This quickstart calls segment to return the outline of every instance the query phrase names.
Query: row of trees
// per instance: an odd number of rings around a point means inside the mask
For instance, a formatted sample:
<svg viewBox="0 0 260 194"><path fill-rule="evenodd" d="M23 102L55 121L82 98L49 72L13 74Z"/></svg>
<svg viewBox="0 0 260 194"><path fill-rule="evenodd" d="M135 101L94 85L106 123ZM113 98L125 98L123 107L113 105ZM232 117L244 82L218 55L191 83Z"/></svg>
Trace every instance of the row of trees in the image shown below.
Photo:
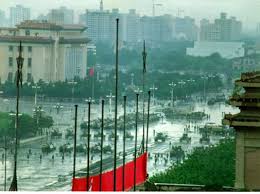
<svg viewBox="0 0 260 194"><path fill-rule="evenodd" d="M163 183L186 184L196 184L210 186L216 188L220 188L223 186L229 186L233 187L235 178L235 145L234 140L229 139L220 142L217 146L210 147L206 148L200 147L201 148L196 148L192 154L188 156L188 159L184 160L183 164L178 164L174 166L162 173L156 175L150 178L150 181L154 183Z"/></svg>
<svg viewBox="0 0 260 194"><path fill-rule="evenodd" d="M41 132L40 130L45 128L49 128L53 125L54 121L53 121L52 117L43 115L39 117L38 118L38 125L36 118L32 117L31 116L26 114L22 114L19 118L19 125L18 136L21 138L25 138L34 137L36 134ZM15 135L15 113L6 113L0 112L0 139L5 136L10 137L14 137Z"/></svg>
<svg viewBox="0 0 260 194"><path fill-rule="evenodd" d="M205 87L206 92L216 91L223 86L223 82L221 77L217 76L206 78L200 75L188 74L171 73L167 73L155 71L147 72L147 84L146 92L154 85L159 89L156 92L156 97L162 99L171 99L171 87L168 85L173 82L177 85L174 88L174 97L180 97L189 96L197 92L203 92ZM64 82L49 83L45 83L41 81L37 83L40 88L37 94L43 95L47 97L51 97L70 98L74 97L77 98L85 98L92 97L93 90L95 99L99 99L100 97L104 97L110 93L114 91L114 73L112 70L107 77L102 80L97 80L95 76L89 78L84 80L74 80L78 82L73 87L68 81ZM142 89L142 70L135 69L128 72L120 72L120 78L119 91L121 95L125 94L131 98L134 98L134 90L138 88ZM15 84L10 82L6 82L5 84L0 85L0 90L3 91L5 96L15 96L16 92ZM31 87L35 84L24 84L20 94L23 96L34 96L34 89ZM134 85L134 86L131 85L132 79L133 78ZM92 89L94 84L94 90ZM181 80L183 82L180 84ZM133 77L131 76L133 73Z"/></svg>

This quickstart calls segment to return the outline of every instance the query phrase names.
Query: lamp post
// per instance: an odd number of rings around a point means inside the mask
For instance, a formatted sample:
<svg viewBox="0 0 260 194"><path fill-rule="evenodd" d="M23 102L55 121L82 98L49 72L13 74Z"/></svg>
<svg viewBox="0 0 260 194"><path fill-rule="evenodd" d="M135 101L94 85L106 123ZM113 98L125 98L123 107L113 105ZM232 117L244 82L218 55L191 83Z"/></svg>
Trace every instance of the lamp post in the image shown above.
<svg viewBox="0 0 260 194"><path fill-rule="evenodd" d="M22 56L22 44L20 40L19 51L19 55L16 60L17 60L17 64L16 79L16 93L17 91L16 98L16 110L15 129L15 145L14 164L14 170L13 179L11 185L9 189L11 191L16 191L18 190L17 183L17 163L18 145L18 137L19 119L19 107L20 91L20 87L22 87L22 81L23 83L22 76L22 71L24 59Z"/></svg>
<svg viewBox="0 0 260 194"><path fill-rule="evenodd" d="M131 73L131 85L133 88L134 84L134 73Z"/></svg>
<svg viewBox="0 0 260 194"><path fill-rule="evenodd" d="M109 93L111 94L106 96L109 100L109 114L111 117L112 109L112 99L116 97L112 95L112 92Z"/></svg>
<svg viewBox="0 0 260 194"><path fill-rule="evenodd" d="M35 88L35 107L37 107L37 90L41 88L41 87L37 85L37 83L33 86L32 87L34 90Z"/></svg>
<svg viewBox="0 0 260 194"><path fill-rule="evenodd" d="M149 89L152 91L153 91L153 106L155 106L155 91L159 89L158 88L157 89L153 83L153 87Z"/></svg>
<svg viewBox="0 0 260 194"><path fill-rule="evenodd" d="M37 130L39 129L39 121L41 118L42 112L44 112L44 111L41 106L36 106L34 110L33 111L36 118L36 122ZM40 127L40 135L42 135L42 130Z"/></svg>
<svg viewBox="0 0 260 194"><path fill-rule="evenodd" d="M186 82L182 80L177 83L181 86L181 89L186 83ZM186 100L186 93L184 91L185 94L184 95Z"/></svg>
<svg viewBox="0 0 260 194"><path fill-rule="evenodd" d="M75 86L77 83L77 82L73 80L73 81L68 82L68 84L72 85L72 103L74 103L74 96L75 90Z"/></svg>
<svg viewBox="0 0 260 194"><path fill-rule="evenodd" d="M174 105L173 92L174 87L175 87L178 85L173 82L168 85L171 87L171 99L172 109Z"/></svg>

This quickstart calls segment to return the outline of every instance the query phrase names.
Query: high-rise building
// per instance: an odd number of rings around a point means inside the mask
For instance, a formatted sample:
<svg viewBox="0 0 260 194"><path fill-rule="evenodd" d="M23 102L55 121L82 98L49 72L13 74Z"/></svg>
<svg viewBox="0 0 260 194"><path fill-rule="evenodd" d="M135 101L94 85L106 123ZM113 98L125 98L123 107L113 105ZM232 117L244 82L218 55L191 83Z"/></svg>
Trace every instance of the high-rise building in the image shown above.
<svg viewBox="0 0 260 194"><path fill-rule="evenodd" d="M54 9L50 10L49 14L48 15L48 21L54 23L59 24L57 25L68 24L73 24L74 22L74 11L72 9L68 9L65 7L61 7L58 9Z"/></svg>
<svg viewBox="0 0 260 194"><path fill-rule="evenodd" d="M7 24L7 19L5 15L5 12L1 10L0 11L0 25L1 27L5 27L9 24Z"/></svg>
<svg viewBox="0 0 260 194"><path fill-rule="evenodd" d="M214 23L206 22L205 23L206 19L201 21L200 32L200 40L203 41L219 41L223 42L236 41L240 40L242 29L242 25L241 21L239 21L234 17L227 18L227 14L225 13L221 13L220 18L216 19L215 19Z"/></svg>
<svg viewBox="0 0 260 194"><path fill-rule="evenodd" d="M119 40L123 42L123 30L124 22L123 24L124 19L122 14L120 14L118 9L113 9L111 12L107 10L94 10L96 11L90 10L86 10L86 12L80 16L80 23L86 25L88 28L87 33L89 38L94 42L104 42L113 43L115 42L116 32L116 19L118 18L120 19L119 26Z"/></svg>
<svg viewBox="0 0 260 194"><path fill-rule="evenodd" d="M213 24L208 21L210 20L203 19L202 21L201 19L200 26L201 27L200 34L200 41L217 41L221 40L221 30L219 25Z"/></svg>
<svg viewBox="0 0 260 194"><path fill-rule="evenodd" d="M21 5L16 5L16 7L10 7L10 23L11 27L15 27L16 25L21 23L22 22L26 20L30 20L30 8L26 8Z"/></svg>
<svg viewBox="0 0 260 194"><path fill-rule="evenodd" d="M195 19L187 16L183 17L185 18L177 17L174 20L174 30L175 38L178 39L183 39L192 41L196 41L197 40L198 32L198 28L196 24L195 23Z"/></svg>
<svg viewBox="0 0 260 194"><path fill-rule="evenodd" d="M0 65L0 74L1 82L5 82L6 80L13 81L14 79L16 68L16 58L18 55L18 50L19 42L22 41L24 62L23 69L23 78L25 82L37 81L42 80L48 82L71 80L76 77L84 79L86 77L87 59L87 46L89 39L82 33L86 30L85 26L73 24L67 25L59 25L43 21L42 22L29 20L17 25L17 28L0 28Z"/></svg>
<svg viewBox="0 0 260 194"><path fill-rule="evenodd" d="M125 41L129 43L135 43L139 41L140 41L140 16L137 14L135 9L130 9L128 14L125 15L125 23L124 27L125 37Z"/></svg>
<svg viewBox="0 0 260 194"><path fill-rule="evenodd" d="M173 33L174 28L173 24L173 17L170 15L164 15L162 16L157 16L153 17L145 16L141 17L140 25L141 33L141 39L150 42L166 42L172 40L174 32Z"/></svg>

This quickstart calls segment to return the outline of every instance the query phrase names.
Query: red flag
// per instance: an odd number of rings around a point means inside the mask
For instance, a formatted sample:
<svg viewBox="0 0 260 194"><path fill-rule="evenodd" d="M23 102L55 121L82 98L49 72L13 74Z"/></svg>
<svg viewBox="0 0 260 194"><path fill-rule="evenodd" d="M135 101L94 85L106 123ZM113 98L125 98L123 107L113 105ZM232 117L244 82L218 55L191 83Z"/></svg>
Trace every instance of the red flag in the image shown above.
<svg viewBox="0 0 260 194"><path fill-rule="evenodd" d="M147 153L145 153L137 158L136 161L136 185L139 185L145 182L147 177ZM129 191L134 185L134 161L131 161L125 165L125 187L126 191ZM102 174L102 191L113 191L113 177L114 173L113 170L109 171ZM86 191L86 178L74 178L72 184L72 191ZM100 175L95 175L97 176L93 176L89 177L89 181L90 185L89 190L94 191L99 191L100 187L99 188L100 180ZM116 173L117 174L116 191L122 191L122 184L123 166L117 168Z"/></svg>
<svg viewBox="0 0 260 194"><path fill-rule="evenodd" d="M89 75L90 77L94 76L94 67L89 70Z"/></svg>

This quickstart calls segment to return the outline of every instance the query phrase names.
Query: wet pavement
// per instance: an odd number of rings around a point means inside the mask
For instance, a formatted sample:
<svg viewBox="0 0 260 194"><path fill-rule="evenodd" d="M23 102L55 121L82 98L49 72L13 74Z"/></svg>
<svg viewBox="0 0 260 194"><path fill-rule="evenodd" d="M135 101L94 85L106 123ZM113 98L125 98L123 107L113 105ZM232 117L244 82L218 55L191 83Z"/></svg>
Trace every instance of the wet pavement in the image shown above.
<svg viewBox="0 0 260 194"><path fill-rule="evenodd" d="M59 129L63 134L62 138L54 140L49 138L44 140L40 143L36 143L20 148L18 158L18 189L24 191L67 191L71 190L72 167L73 161L72 153L66 155L62 161L62 156L59 152L59 146L69 142L73 146L73 139L65 139L65 134L67 129L72 130L74 123L73 119L74 115L74 108L73 104L64 104L58 115L54 106L58 103L45 103L39 102L45 111L52 116L55 122L54 129ZM187 121L168 121L164 119L156 123L150 124L149 139L149 150L150 156L148 166L148 172L151 177L154 174L162 171L169 167L173 161L168 158L168 162L162 158L155 164L154 154L159 153L164 153L165 157L169 153L170 145L176 146L181 145L186 154L192 152L193 148L201 145L199 141L201 136L194 127L203 125L208 122L213 122L220 125L223 117L223 112L228 113L236 113L238 110L222 103L210 107L204 103L195 103L191 102L177 105L187 110L192 109L195 111L205 111L205 113L210 115L210 119L195 123L190 123ZM76 169L78 173L86 173L87 161L85 154L77 154L77 158ZM7 189L9 188L13 172L13 156L8 149L7 168ZM41 151L41 145L47 142L52 142L57 148L55 152L48 154L42 155L42 159L40 159ZM14 103L15 99L7 100L0 99L0 111L6 111L15 110ZM189 136L191 137L191 144L186 145L179 143L179 139L183 135L184 129L188 124L190 128ZM99 173L99 166L98 162L100 157L99 153L93 155L90 169L93 174ZM21 111L32 115L34 104L28 101L21 101ZM79 105L79 124L87 119L86 110L87 105L83 103ZM106 160L103 167L105 171L113 167L113 154L107 154L102 157ZM134 140L128 140L126 144L128 154L126 159L129 161L133 159ZM167 141L159 143L154 142L154 132L162 132L168 135ZM4 187L4 164L2 160L0 163L0 192ZM93 105L92 119L100 117L99 113L100 109L100 105ZM113 131L105 130L106 136L104 146L111 145L113 150L113 141L109 140L108 135ZM117 144L118 152L122 152L123 143L122 138L122 131L119 131L119 140ZM142 129L141 124L138 130L138 145L141 145ZM78 144L86 143L86 140L80 138L80 134L84 131L78 130ZM222 137L211 137L211 144L216 144ZM100 139L91 138L91 147L100 142ZM118 158L118 165L122 164L122 156ZM134 129L128 129L133 136L134 134ZM120 105L119 112L122 115L122 108ZM33 153L28 156L29 149ZM109 116L108 111L105 111L106 116ZM128 112L134 110L129 107ZM92 130L92 134L99 132ZM108 105L104 109L109 110ZM155 106L151 110L156 111ZM0 150L1 156L4 150Z"/></svg>

